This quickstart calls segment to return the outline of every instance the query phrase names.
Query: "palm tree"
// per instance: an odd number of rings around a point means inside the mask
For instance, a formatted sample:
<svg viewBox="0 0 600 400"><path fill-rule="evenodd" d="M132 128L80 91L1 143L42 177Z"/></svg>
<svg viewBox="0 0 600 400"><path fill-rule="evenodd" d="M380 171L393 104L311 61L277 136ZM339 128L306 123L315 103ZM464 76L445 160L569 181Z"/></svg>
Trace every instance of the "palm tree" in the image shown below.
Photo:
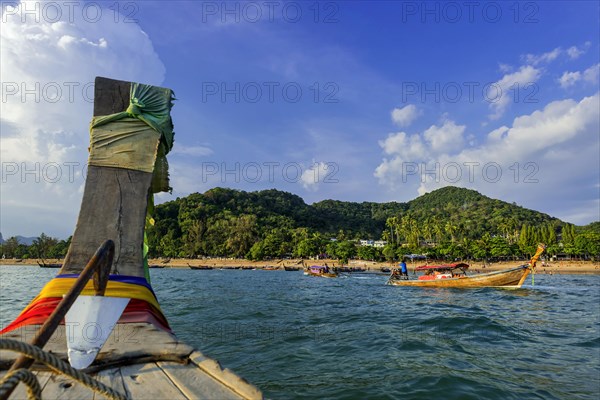
<svg viewBox="0 0 600 400"><path fill-rule="evenodd" d="M398 223L398 218L396 217L388 217L386 221L386 227L390 229L391 241L392 242L394 242L394 230L397 229L396 227ZM387 234L387 230L385 233Z"/></svg>
<svg viewBox="0 0 600 400"><path fill-rule="evenodd" d="M450 221L448 221L445 226L445 231L450 235L452 243L456 242L455 241L455 233L457 232L458 228L459 227Z"/></svg>
<svg viewBox="0 0 600 400"><path fill-rule="evenodd" d="M400 232L405 240L405 241L409 242L410 241L411 231L411 222L412 220L410 216L406 215L401 218L401 220L399 226Z"/></svg>
<svg viewBox="0 0 600 400"><path fill-rule="evenodd" d="M436 238L436 242L438 242L439 243L441 238L443 237L443 233L442 224L438 217L434 217L433 222L433 230Z"/></svg>
<svg viewBox="0 0 600 400"><path fill-rule="evenodd" d="M431 218L427 218L425 222L423 224L421 228L422 233L426 240L430 242L433 240L433 222Z"/></svg>
<svg viewBox="0 0 600 400"><path fill-rule="evenodd" d="M419 246L420 230L417 222L415 219L411 219L410 222L410 235L409 243L411 247L415 248Z"/></svg>
<svg viewBox="0 0 600 400"><path fill-rule="evenodd" d="M505 219L503 219L498 225L498 227L505 238L508 239L511 231L511 224L509 220Z"/></svg>

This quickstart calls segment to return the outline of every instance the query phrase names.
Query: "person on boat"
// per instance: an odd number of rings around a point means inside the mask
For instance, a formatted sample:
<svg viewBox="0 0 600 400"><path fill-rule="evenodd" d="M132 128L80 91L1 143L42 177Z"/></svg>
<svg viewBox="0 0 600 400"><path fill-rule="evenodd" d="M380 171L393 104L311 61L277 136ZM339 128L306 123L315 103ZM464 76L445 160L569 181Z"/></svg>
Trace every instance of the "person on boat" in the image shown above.
<svg viewBox="0 0 600 400"><path fill-rule="evenodd" d="M404 259L403 258L400 264L399 264L401 272L401 275L405 278L403 279L408 280L408 273L407 266Z"/></svg>

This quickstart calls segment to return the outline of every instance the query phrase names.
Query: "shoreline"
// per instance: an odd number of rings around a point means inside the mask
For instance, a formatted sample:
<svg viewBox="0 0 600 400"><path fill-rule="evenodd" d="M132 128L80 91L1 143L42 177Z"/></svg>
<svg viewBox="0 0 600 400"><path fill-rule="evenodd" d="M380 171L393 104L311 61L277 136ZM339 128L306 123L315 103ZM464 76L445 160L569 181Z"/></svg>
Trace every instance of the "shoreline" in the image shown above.
<svg viewBox="0 0 600 400"><path fill-rule="evenodd" d="M149 265L177 269L186 269L190 267L206 266L215 269L225 268L248 267L257 269L284 270L284 266L298 267L302 268L302 260L296 259L257 261L253 261L242 259L213 258L201 259L178 259L149 259ZM536 274L589 274L600 275L600 261L577 261L565 260L552 262L537 262ZM493 263L467 262L470 266L469 271L477 273L491 272L509 268L524 264L528 261L505 261ZM346 267L363 268L367 270L363 272L381 272L381 268L391 268L394 264L386 262L378 262L358 260L351 260ZM0 259L0 265L15 266L38 266L36 259L25 259L20 261L13 259ZM326 263L330 266L340 266L337 260L325 259L327 260L304 260L305 265L322 265ZM426 264L422 261L407 262L408 269L412 272L415 267ZM47 259L45 263L62 263L63 259ZM441 263L431 260L428 264L433 265Z"/></svg>

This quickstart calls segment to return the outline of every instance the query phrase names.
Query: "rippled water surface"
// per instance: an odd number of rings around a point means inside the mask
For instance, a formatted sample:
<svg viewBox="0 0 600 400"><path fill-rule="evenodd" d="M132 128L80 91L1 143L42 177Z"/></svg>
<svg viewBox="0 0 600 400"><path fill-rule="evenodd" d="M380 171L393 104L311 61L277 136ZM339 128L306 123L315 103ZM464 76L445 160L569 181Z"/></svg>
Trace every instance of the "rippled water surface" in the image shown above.
<svg viewBox="0 0 600 400"><path fill-rule="evenodd" d="M385 286L386 277L381 275L354 275L331 279L304 276L301 272L228 270L162 270L151 270L154 288L165 314L179 337L243 376L263 390L268 398L343 399L386 398L413 399L597 399L600 394L600 276L578 275L535 275L535 285L516 290L488 289L428 289ZM7 325L57 271L28 267L0 267L0 325Z"/></svg>

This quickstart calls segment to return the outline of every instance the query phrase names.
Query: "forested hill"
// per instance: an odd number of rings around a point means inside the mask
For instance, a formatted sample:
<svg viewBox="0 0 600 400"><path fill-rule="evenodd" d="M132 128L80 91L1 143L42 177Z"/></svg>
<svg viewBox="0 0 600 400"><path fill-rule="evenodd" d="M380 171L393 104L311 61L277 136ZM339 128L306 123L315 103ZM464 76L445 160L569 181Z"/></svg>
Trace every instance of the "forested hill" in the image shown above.
<svg viewBox="0 0 600 400"><path fill-rule="evenodd" d="M557 228L565 223L558 219L543 213L521 207L513 203L509 203L482 195L478 192L473 190L455 187L444 187L416 198L408 203L408 214L420 223L424 223L428 220L433 221L442 221L445 226L449 223L454 225L459 229L469 232L468 237L473 238L480 238L486 231L492 235L505 233L520 228L524 225L538 227L549 224Z"/></svg>
<svg viewBox="0 0 600 400"><path fill-rule="evenodd" d="M327 200L308 205L297 195L276 190L249 192L220 188L212 189L203 194L197 193L156 206L154 216L156 225L148 231L152 255L179 256L247 256L251 248L260 241L268 247L272 241L274 247L281 246L281 253L294 252L294 243L315 235L328 239L334 237L341 241L355 239L394 240L400 244L414 242L415 247L425 240L439 242L464 238L476 239L484 235L506 235L517 233L524 227L546 226L558 235L566 224L556 218L512 204L486 197L475 191L456 187L444 187L405 203L348 202ZM291 248L285 251L282 243L290 243Z"/></svg>
<svg viewBox="0 0 600 400"><path fill-rule="evenodd" d="M564 254L585 258L600 258L600 221L578 228L542 213L481 195L476 191L448 186L405 203L348 202L327 200L308 205L299 196L276 190L248 192L219 188L212 189L203 194L197 193L156 206L153 214L155 222L147 231L150 257L199 257L203 256L244 257L256 260L268 258L299 257L306 258L324 254L344 262L355 257L365 260L396 260L407 254L416 253L447 259L527 258L534 252L538 242L547 243L546 255ZM0 242L0 254L8 258L61 258L65 256L71 240L59 240L43 234L28 243L21 237L11 237ZM361 246L358 239L385 240L385 247Z"/></svg>

